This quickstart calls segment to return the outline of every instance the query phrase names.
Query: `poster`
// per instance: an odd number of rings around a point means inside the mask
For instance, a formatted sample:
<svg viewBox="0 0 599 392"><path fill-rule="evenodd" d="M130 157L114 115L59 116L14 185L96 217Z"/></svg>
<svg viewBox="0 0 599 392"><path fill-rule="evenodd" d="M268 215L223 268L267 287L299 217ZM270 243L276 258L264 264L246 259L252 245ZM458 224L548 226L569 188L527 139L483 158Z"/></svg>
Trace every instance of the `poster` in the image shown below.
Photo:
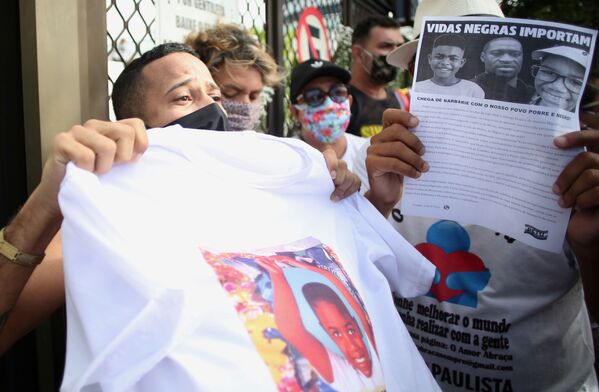
<svg viewBox="0 0 599 392"><path fill-rule="evenodd" d="M403 214L452 220L479 225L498 231L534 247L554 252L561 252L571 210L560 207L552 186L564 168L582 149L559 150L554 144L554 137L579 129L578 107L589 72L597 31L556 23L503 18L462 17L458 18L426 18L420 36L410 111L421 119L415 133L427 148L423 158L430 164L430 170L417 179L406 178L402 206Z"/></svg>

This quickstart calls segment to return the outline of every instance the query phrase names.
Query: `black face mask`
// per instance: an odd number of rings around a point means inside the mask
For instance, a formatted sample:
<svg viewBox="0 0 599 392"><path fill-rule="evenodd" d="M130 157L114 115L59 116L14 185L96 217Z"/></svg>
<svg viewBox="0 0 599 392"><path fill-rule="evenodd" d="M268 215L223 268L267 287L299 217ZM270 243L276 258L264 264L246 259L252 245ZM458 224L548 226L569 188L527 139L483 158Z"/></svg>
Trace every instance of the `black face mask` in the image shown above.
<svg viewBox="0 0 599 392"><path fill-rule="evenodd" d="M212 103L178 119L166 125L167 126L178 124L185 128L220 131L229 131L229 124L226 116L218 104Z"/></svg>
<svg viewBox="0 0 599 392"><path fill-rule="evenodd" d="M372 80L378 83L386 84L392 81L396 78L398 70L397 68L387 63L385 55L375 56L371 54L372 58L372 64L370 72L370 76Z"/></svg>

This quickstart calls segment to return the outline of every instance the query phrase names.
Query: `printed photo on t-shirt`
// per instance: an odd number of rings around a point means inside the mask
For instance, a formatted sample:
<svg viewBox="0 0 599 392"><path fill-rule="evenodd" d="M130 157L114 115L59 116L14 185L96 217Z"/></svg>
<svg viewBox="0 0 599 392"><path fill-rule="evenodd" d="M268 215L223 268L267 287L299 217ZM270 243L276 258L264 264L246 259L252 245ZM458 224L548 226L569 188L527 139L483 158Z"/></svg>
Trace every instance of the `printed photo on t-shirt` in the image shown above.
<svg viewBox="0 0 599 392"><path fill-rule="evenodd" d="M279 390L284 391L379 391L385 390L383 377L369 318L358 292L340 263L336 254L327 246L314 239L305 239L274 249L252 253L215 253L202 249L203 257L215 272L224 290L228 293L256 348L266 364Z"/></svg>

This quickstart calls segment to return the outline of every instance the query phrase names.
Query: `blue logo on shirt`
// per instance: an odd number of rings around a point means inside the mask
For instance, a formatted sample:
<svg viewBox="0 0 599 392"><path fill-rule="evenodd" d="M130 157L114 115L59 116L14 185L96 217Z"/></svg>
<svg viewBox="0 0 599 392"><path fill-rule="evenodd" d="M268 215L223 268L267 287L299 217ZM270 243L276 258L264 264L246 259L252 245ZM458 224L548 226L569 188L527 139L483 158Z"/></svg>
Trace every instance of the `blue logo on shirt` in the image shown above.
<svg viewBox="0 0 599 392"><path fill-rule="evenodd" d="M427 242L416 245L417 249L437 267L436 273L431 289L427 295L436 299L440 302L444 301L475 308L477 307L477 293L486 287L491 275L481 258L470 252L470 238L466 230L456 222L444 220L433 223L427 232Z"/></svg>

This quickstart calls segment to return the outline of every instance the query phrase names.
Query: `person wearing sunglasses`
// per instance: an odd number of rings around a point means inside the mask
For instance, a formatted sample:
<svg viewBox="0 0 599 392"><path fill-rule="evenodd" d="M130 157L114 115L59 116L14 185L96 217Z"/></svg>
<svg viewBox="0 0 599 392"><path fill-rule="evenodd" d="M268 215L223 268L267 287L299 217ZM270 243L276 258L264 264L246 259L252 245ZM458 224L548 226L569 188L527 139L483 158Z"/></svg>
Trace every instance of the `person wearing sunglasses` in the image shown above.
<svg viewBox="0 0 599 392"><path fill-rule="evenodd" d="M291 76L290 94L291 102L290 112L299 130L299 137L312 146L320 151L333 148L338 158L347 162L349 171L351 170L355 155L368 140L345 132L350 121L352 99L347 84L351 78L351 74L346 70L328 61L316 59L311 59L300 64L293 69Z"/></svg>
<svg viewBox="0 0 599 392"><path fill-rule="evenodd" d="M567 46L558 46L545 49L539 49L532 52L532 60L540 60L540 65L533 65L531 69L534 80L534 85L536 92L532 99L531 104L559 108L573 112L579 100L584 88L585 64L587 64L589 55L587 51Z"/></svg>
<svg viewBox="0 0 599 392"><path fill-rule="evenodd" d="M207 67L192 48L178 43L166 43L155 47L127 65L115 83L113 91L113 105L118 121L114 122L91 120L55 137L53 151L43 172L42 181L21 209L4 229L0 230L0 356L19 339L51 315L65 300L65 294L61 240L59 230L62 220L57 195L68 162L95 173L106 173L116 164L137 160L148 146L145 126L160 127L177 124L187 128L224 131L228 120L220 105L221 91ZM360 182L348 169L345 162L339 161L332 151L325 151L323 156L335 187L330 199L339 200L359 190Z"/></svg>

